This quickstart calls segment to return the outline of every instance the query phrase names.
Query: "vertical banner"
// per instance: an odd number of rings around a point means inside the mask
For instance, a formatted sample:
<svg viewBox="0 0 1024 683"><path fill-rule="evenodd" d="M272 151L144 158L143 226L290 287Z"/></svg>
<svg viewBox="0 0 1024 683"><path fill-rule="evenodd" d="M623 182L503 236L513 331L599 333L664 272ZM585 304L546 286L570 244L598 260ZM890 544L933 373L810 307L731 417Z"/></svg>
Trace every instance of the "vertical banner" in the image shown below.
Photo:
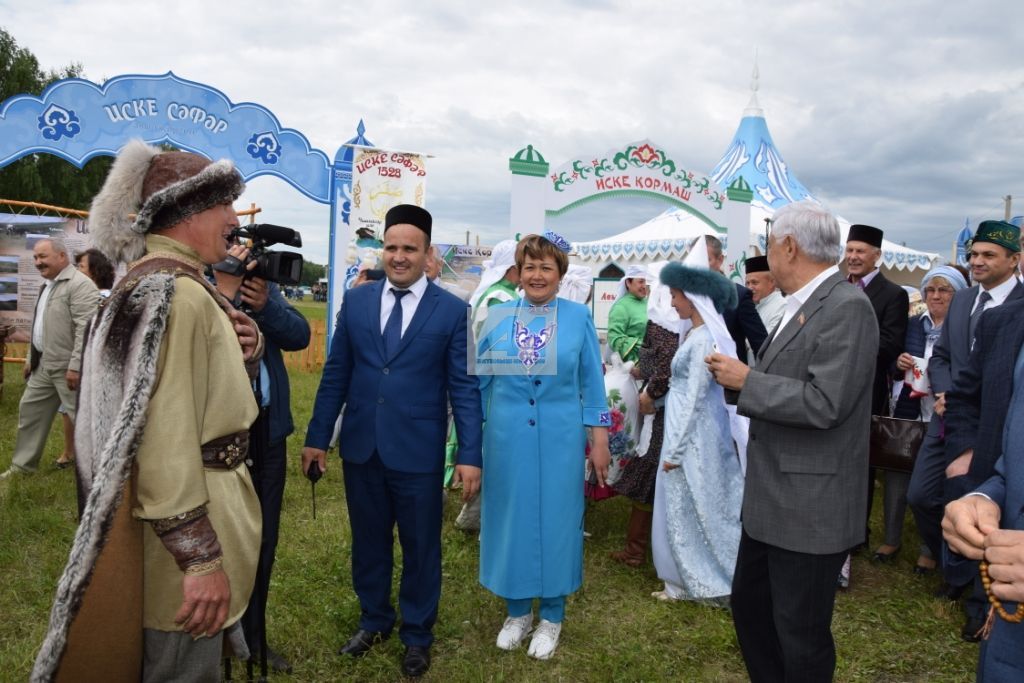
<svg viewBox="0 0 1024 683"><path fill-rule="evenodd" d="M382 244L385 213L397 204L413 204L424 207L426 175L425 164L422 155L364 148L357 149L353 162L351 211L349 221L352 230L356 237L357 245L361 242L366 246Z"/></svg>
<svg viewBox="0 0 1024 683"><path fill-rule="evenodd" d="M384 216L391 207L403 203L424 206L426 173L423 155L391 151L356 145L347 145L354 150L351 173L336 166L334 184L336 199L334 208L329 307L329 329L333 334L333 321L341 305L345 291L350 288L360 269L377 268L381 260L383 241ZM348 210L348 221L344 221L344 210Z"/></svg>
<svg viewBox="0 0 1024 683"><path fill-rule="evenodd" d="M73 264L74 255L86 249L88 237L85 220L6 214L0 213L0 326L13 326L15 331L8 341L13 342L26 342L30 341L32 320L37 299L44 281L34 264L33 251L36 243L41 239L53 238L63 240L68 250L69 258Z"/></svg>

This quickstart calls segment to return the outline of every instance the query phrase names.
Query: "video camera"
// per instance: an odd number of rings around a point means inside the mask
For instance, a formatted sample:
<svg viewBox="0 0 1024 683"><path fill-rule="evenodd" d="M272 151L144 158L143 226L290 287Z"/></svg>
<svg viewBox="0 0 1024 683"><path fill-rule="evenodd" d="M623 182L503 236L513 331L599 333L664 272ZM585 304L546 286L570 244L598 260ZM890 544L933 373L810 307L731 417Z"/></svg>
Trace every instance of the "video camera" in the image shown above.
<svg viewBox="0 0 1024 683"><path fill-rule="evenodd" d="M300 285L303 266L303 257L296 252L280 251L269 251L268 247L275 244L282 244L292 247L302 247L301 234L290 228L269 224L255 224L236 228L229 235L229 242L234 243L238 238L251 240L249 257L244 262L232 256L213 266L215 270L236 276L253 276L284 285ZM247 270L247 264L255 260L258 264L251 270Z"/></svg>

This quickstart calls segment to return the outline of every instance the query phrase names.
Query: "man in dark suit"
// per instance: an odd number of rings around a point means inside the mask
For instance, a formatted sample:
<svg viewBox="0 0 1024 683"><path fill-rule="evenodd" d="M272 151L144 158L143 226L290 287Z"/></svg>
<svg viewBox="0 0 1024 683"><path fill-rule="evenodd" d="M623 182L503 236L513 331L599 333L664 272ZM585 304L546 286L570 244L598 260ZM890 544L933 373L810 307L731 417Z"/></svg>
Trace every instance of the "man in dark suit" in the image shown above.
<svg viewBox="0 0 1024 683"><path fill-rule="evenodd" d="M847 550L862 539L865 502L861 486L867 471L871 375L862 370L875 362L878 340L877 322L867 299L845 281L836 264L840 243L839 225L833 216L814 202L804 201L785 206L776 213L767 253L771 273L787 296L787 309L774 335L759 352L755 369L717 353L706 359L713 376L724 388L738 392L737 412L750 418L741 538L731 596L734 625L749 675L754 682L792 680L831 681L836 663L831 623L838 574Z"/></svg>
<svg viewBox="0 0 1024 683"><path fill-rule="evenodd" d="M949 496L953 498L977 487L992 475L996 461L1002 453L1003 432L1010 400L1014 387L1013 364L1024 339L1024 299L1016 299L982 316L976 332L975 345L967 365L946 397L945 432L947 459L952 463L962 457L967 464L967 472L948 480Z"/></svg>
<svg viewBox="0 0 1024 683"><path fill-rule="evenodd" d="M903 350L909 314L909 301L907 292L901 287L885 278L878 265L882 255L883 231L869 225L855 224L850 227L845 249L845 259L850 282L862 289L869 299L875 312L879 328L879 345L872 388L872 415L886 415L889 397L888 374L892 364Z"/></svg>
<svg viewBox="0 0 1024 683"><path fill-rule="evenodd" d="M736 283L738 303L736 308L723 311L722 315L730 335L736 343L737 358L747 364L747 343L756 355L764 342L768 333L759 315L750 290L741 284ZM708 253L709 268L714 271L722 272L722 266L724 262L724 255L721 240L711 235L704 235Z"/></svg>
<svg viewBox="0 0 1024 683"><path fill-rule="evenodd" d="M888 377L890 368L903 349L908 322L909 310L908 294L902 287L891 282L882 274L878 265L882 255L883 231L875 227L861 224L855 224L850 227L845 248L845 259L849 281L861 289L868 296L877 319L879 331L878 355L874 367L874 376L871 395L871 411L873 415L888 415L889 389ZM865 538L862 544L867 544L870 533L869 522L873 500L875 476L875 468L869 468L867 480L867 507L865 519ZM850 584L849 564L845 564L839 584L846 589Z"/></svg>
<svg viewBox="0 0 1024 683"><path fill-rule="evenodd" d="M980 398L982 412L993 410L1005 415L1005 432L1001 431L1000 457L994 467L994 474L972 493L948 504L942 524L944 535L951 551L945 559L947 575L962 573L968 578L975 573L978 560L986 561L991 594L1001 601L1006 611L1012 614L1024 600L1024 343L1024 303L1017 302L986 314L978 329L978 347L987 342L995 342L997 346L985 349L987 362L977 364L978 357L972 358L971 374L980 368L985 385L996 383L1001 387L991 396L984 389ZM1006 622L1000 615L994 615L991 632L980 648L977 681L1016 681L1024 679L1024 625ZM950 407L962 400L958 391L948 394ZM1013 390L1008 399L1005 390L1011 383ZM976 447L972 471L980 453ZM1001 400L1001 405L992 403Z"/></svg>
<svg viewBox="0 0 1024 683"><path fill-rule="evenodd" d="M936 415L945 418L946 394L956 385L968 364L975 333L982 319L1003 303L1024 299L1024 287L1014 278L1019 258L1019 240L1015 251L1000 242L1013 245L1013 231L1020 232L1016 227L999 221L985 221L980 224L971 245L969 260L975 285L954 295L928 367L931 389L936 398ZM916 460L907 495L920 535L935 557L941 557L941 537L940 524L945 503L970 489L966 479L957 479L967 474L971 466L971 455L955 445L947 449L943 433L945 421L932 419ZM966 603L967 619L961 635L967 640L977 640L975 635L984 619L987 603L977 591ZM1002 239L1002 231L1009 231L1009 239Z"/></svg>
<svg viewBox="0 0 1024 683"><path fill-rule="evenodd" d="M303 452L303 467L306 472L313 460L326 469L326 449L341 408L345 405L339 441L352 537L352 578L362 608L358 630L338 653L359 656L389 636L397 617L391 603L393 529L397 524L403 559L399 604L402 621L400 636L406 647L402 665L404 676L420 676L428 670L441 585L441 554L440 539L447 405L450 399L459 440L456 480L462 480L464 499L472 499L480 486L482 408L477 379L467 374L467 304L428 281L424 273L431 228L431 214L411 204L391 208L385 216L384 251L385 280L347 291L319 389Z"/></svg>
<svg viewBox="0 0 1024 683"><path fill-rule="evenodd" d="M257 399L260 407L259 416L250 428L250 472L260 501L262 528L259 562L254 590L248 607L241 621L254 662L262 662L265 639L265 615L272 571L278 543L281 513L287 466L287 437L295 431L290 405L290 383L281 351L300 351L308 346L311 334L309 324L303 316L287 302L278 284L256 276L242 277L228 274L214 269L214 277L219 289L239 308L252 317L264 335L265 347L260 363ZM291 674L292 666L282 655L267 647L265 658L274 671Z"/></svg>

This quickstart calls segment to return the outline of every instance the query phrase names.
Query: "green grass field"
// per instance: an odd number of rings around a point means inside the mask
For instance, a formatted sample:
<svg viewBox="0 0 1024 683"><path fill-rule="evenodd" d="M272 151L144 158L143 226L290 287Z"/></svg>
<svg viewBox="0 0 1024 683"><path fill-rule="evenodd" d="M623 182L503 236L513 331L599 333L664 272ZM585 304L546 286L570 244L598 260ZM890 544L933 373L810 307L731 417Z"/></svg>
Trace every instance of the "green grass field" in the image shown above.
<svg viewBox="0 0 1024 683"><path fill-rule="evenodd" d="M570 598L560 646L554 658L546 663L529 659L523 648L515 652L500 652L493 643L504 617L502 602L477 584L477 539L452 527L460 503L451 495L445 508L443 591L431 669L425 681L741 681L746 679L729 613L689 603L658 603L649 594L661 587L651 567L635 570L616 565L606 555L622 545L629 505L621 499L607 500L588 509L584 588ZM298 430L289 441L290 460L279 549L272 584L268 617L269 642L293 662L296 673L272 678L281 681L398 681L401 645L395 637L359 661L334 654L356 627L359 610L350 582L350 538L337 459L318 487L318 516L312 519L308 483L301 475L298 456L319 378L318 374L292 372L293 410ZM839 596L833 624L838 650L837 681L972 681L978 647L960 641L961 614L957 607L930 597L938 579L915 577L911 572L917 541L909 516L902 554L894 566L875 566L862 557L855 558L852 590ZM51 467L62 446L59 420L52 430L39 474L0 483L0 681L26 680L47 623L49 606L76 524L73 472ZM8 364L0 412L0 471L9 465L17 426L18 401L23 387L19 366ZM299 305L309 317L323 316L323 304ZM874 538L880 538L881 498L875 502ZM396 546L396 576L402 562Z"/></svg>

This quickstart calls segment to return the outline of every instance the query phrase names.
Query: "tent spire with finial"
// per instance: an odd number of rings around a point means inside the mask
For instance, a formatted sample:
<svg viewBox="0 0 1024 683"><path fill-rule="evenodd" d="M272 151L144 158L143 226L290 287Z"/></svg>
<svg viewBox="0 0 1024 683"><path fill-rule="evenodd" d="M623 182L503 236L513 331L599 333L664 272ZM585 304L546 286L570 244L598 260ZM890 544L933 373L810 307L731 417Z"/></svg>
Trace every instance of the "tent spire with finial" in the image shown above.
<svg viewBox="0 0 1024 683"><path fill-rule="evenodd" d="M742 116L748 116L763 117L763 110L760 105L757 96L757 92L759 88L759 74L757 48L755 48L755 57L750 86L751 92L751 97Z"/></svg>

